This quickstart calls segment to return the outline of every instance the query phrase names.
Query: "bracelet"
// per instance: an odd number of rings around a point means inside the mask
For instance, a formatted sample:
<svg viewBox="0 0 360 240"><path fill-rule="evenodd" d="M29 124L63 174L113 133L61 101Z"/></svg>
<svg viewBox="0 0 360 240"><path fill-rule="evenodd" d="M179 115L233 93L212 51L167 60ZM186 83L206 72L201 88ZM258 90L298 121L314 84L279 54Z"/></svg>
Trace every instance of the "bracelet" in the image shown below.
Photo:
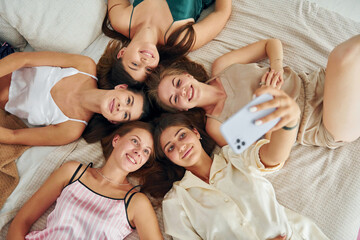
<svg viewBox="0 0 360 240"><path fill-rule="evenodd" d="M291 127L283 126L282 129L287 130L287 131L292 130L298 127L299 123L299 121L296 123L297 124Z"/></svg>

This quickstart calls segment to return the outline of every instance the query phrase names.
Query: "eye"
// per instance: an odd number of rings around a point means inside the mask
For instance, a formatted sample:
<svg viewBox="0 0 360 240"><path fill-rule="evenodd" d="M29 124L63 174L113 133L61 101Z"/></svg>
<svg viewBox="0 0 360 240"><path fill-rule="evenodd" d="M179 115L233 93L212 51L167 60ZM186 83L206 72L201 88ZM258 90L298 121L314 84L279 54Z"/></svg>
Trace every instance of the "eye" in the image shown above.
<svg viewBox="0 0 360 240"><path fill-rule="evenodd" d="M172 145L170 145L167 150L167 152L172 152L174 150L174 146Z"/></svg>
<svg viewBox="0 0 360 240"><path fill-rule="evenodd" d="M176 84L177 89L179 87L181 82L180 79L179 79Z"/></svg>
<svg viewBox="0 0 360 240"><path fill-rule="evenodd" d="M129 105L131 102L131 100L129 96L126 100L126 104Z"/></svg>
<svg viewBox="0 0 360 240"><path fill-rule="evenodd" d="M186 137L186 133L184 132L185 133L181 133L179 136L180 139L182 139Z"/></svg>
<svg viewBox="0 0 360 240"><path fill-rule="evenodd" d="M128 112L125 112L124 115L124 116L125 121L128 117Z"/></svg>
<svg viewBox="0 0 360 240"><path fill-rule="evenodd" d="M145 149L144 152L146 155L150 155L150 151L147 149Z"/></svg>
<svg viewBox="0 0 360 240"><path fill-rule="evenodd" d="M133 66L137 67L139 65L137 63L133 62L132 61Z"/></svg>
<svg viewBox="0 0 360 240"><path fill-rule="evenodd" d="M177 94L174 98L174 102L177 103L178 99L178 98Z"/></svg>
<svg viewBox="0 0 360 240"><path fill-rule="evenodd" d="M152 72L152 68L146 68L146 72L150 74Z"/></svg>
<svg viewBox="0 0 360 240"><path fill-rule="evenodd" d="M136 139L131 139L132 142L137 145L138 144L138 140Z"/></svg>

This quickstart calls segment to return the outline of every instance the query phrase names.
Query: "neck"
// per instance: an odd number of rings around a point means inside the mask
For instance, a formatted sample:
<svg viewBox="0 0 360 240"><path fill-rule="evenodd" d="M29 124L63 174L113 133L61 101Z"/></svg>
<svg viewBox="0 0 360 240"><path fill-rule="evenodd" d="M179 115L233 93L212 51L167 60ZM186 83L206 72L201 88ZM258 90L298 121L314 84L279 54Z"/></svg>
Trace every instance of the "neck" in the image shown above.
<svg viewBox="0 0 360 240"><path fill-rule="evenodd" d="M134 34L131 40L134 41L143 41L152 43L156 45L158 43L159 37L159 33L158 29L151 25L145 23L137 27L134 27Z"/></svg>
<svg viewBox="0 0 360 240"><path fill-rule="evenodd" d="M186 168L188 170L205 182L209 184L210 172L213 160L203 151L203 155L202 153L201 159L196 165Z"/></svg>
<svg viewBox="0 0 360 240"><path fill-rule="evenodd" d="M202 89L201 94L202 92L201 100L198 105L197 107L203 108L206 112L207 113L211 112L212 109L220 102L225 99L227 95L223 89L213 85L205 84L205 82L202 86Z"/></svg>
<svg viewBox="0 0 360 240"><path fill-rule="evenodd" d="M101 103L101 99L104 94L106 94L107 90L97 89L89 89L81 91L77 97L78 98L77 100L82 107L88 111L90 111L94 113L101 113L101 109L100 105Z"/></svg>
<svg viewBox="0 0 360 240"><path fill-rule="evenodd" d="M111 182L121 184L128 184L127 178L128 172L124 171L114 164L116 161L111 155L102 168L99 168L99 170L103 176L107 178L108 180L105 179L105 181L111 180Z"/></svg>

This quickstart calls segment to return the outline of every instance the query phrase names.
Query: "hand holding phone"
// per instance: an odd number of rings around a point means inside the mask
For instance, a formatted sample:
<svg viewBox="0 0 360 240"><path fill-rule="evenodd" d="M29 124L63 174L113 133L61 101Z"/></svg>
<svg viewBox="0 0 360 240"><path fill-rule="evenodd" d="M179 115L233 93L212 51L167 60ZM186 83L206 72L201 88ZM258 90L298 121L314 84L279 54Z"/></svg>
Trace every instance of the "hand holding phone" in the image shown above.
<svg viewBox="0 0 360 240"><path fill-rule="evenodd" d="M271 108L254 112L249 112L251 107L273 99L272 95L266 93L261 95L253 100L241 109L227 120L221 125L220 130L223 136L234 152L238 154L242 152L256 141L266 133L280 121L280 117L267 122L260 125L255 125L255 121L273 112L277 108Z"/></svg>

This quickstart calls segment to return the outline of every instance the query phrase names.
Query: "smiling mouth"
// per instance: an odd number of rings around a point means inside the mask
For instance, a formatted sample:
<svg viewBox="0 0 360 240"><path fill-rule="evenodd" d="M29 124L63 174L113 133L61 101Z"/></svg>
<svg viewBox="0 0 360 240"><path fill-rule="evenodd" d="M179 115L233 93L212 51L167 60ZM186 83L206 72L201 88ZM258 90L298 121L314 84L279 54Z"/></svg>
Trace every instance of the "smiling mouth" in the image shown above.
<svg viewBox="0 0 360 240"><path fill-rule="evenodd" d="M189 103L192 99L194 95L194 90L192 86L192 84L189 89L188 98Z"/></svg>
<svg viewBox="0 0 360 240"><path fill-rule="evenodd" d="M112 113L114 109L115 101L115 97L109 104L109 109L110 113Z"/></svg>
<svg viewBox="0 0 360 240"><path fill-rule="evenodd" d="M133 164L137 164L136 160L133 158L128 154L126 154L127 157L129 161L133 163Z"/></svg>
<svg viewBox="0 0 360 240"><path fill-rule="evenodd" d="M140 52L140 53L147 56L147 57L154 58L154 56L152 52L148 50L143 50L141 51Z"/></svg>
<svg viewBox="0 0 360 240"><path fill-rule="evenodd" d="M188 149L182 157L183 158L187 157L190 153L192 151L193 147L189 148L191 149Z"/></svg>

